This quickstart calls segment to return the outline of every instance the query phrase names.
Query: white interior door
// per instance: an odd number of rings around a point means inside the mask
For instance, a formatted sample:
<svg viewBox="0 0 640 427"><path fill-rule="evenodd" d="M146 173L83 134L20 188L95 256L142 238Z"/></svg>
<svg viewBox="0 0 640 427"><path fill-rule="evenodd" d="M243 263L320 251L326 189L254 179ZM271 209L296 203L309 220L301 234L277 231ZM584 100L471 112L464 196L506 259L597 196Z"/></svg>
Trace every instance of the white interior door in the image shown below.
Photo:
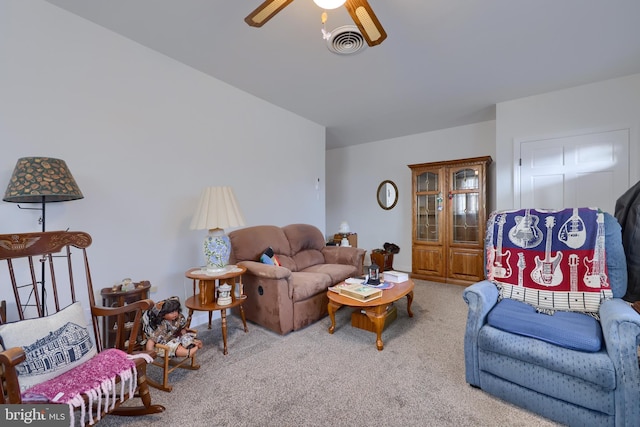
<svg viewBox="0 0 640 427"><path fill-rule="evenodd" d="M519 207L544 208L555 209L569 207L597 207L613 214L616 200L629 188L629 129L624 129L571 136L517 142L513 152L520 158L519 180L516 179L516 206L519 198Z"/></svg>

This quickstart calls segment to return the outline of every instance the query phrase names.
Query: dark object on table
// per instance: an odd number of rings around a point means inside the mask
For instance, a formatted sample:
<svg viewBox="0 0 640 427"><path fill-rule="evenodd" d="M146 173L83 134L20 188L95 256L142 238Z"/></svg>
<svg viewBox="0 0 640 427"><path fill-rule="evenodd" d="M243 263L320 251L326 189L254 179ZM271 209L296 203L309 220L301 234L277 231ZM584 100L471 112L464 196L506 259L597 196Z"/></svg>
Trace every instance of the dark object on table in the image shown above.
<svg viewBox="0 0 640 427"><path fill-rule="evenodd" d="M400 248L396 245L397 244L385 242L383 246L384 250L388 253L392 254L396 254L399 253Z"/></svg>
<svg viewBox="0 0 640 427"><path fill-rule="evenodd" d="M393 255L399 253L400 248L394 243L385 242L382 249L378 248L373 250L371 256L371 260L379 266L380 272L394 270L393 265Z"/></svg>

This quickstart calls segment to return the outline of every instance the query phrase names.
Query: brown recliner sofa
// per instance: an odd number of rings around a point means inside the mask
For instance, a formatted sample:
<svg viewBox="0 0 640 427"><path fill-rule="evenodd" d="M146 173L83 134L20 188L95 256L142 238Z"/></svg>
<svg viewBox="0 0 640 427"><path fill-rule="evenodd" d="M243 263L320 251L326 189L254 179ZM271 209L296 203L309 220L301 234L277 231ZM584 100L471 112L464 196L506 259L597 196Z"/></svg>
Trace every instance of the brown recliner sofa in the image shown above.
<svg viewBox="0 0 640 427"><path fill-rule="evenodd" d="M247 319L280 334L284 334L304 327L327 315L327 288L348 278L362 274L365 250L352 247L326 246L324 237L320 230L314 226L306 224L292 224L282 227L265 225L243 228L229 233L232 248L231 252L230 263L244 266L247 270L242 279L247 299L243 306ZM259 262L261 256L270 246L282 266L269 265Z"/></svg>

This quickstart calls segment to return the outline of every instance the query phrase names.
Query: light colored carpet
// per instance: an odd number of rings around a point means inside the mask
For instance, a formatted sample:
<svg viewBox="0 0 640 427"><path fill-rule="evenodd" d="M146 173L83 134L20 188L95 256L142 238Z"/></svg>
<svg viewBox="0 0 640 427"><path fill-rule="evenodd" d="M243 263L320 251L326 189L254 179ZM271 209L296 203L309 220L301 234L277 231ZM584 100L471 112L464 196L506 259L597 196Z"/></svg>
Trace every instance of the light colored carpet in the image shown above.
<svg viewBox="0 0 640 427"><path fill-rule="evenodd" d="M220 320L214 321L211 331L204 325L197 328L205 346L198 359L202 367L197 371L178 370L170 376L174 389L169 393L152 389L152 401L166 406L166 412L144 417L106 417L99 426L146 426L150 423L161 423L167 426L349 426L362 425L410 426L553 426L557 424L504 402L468 385L464 377L463 339L467 307L462 298L463 287L416 280L412 309L414 317L408 318L405 298L397 303L398 317L383 333L384 351L375 348L375 334L351 327L350 320L351 309L343 306L336 315L336 332L329 335L330 318L326 317L304 329L281 336L248 322L249 333L244 333L240 319L229 315L228 356L223 356ZM149 366L149 375L159 378L157 367Z"/></svg>

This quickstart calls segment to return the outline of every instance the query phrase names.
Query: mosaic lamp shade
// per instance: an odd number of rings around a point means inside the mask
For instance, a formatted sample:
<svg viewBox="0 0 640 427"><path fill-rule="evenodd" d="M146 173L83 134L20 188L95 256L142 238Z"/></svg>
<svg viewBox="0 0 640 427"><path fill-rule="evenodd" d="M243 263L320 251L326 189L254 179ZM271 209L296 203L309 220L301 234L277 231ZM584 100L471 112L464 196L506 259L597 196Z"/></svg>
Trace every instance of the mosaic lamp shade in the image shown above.
<svg viewBox="0 0 640 427"><path fill-rule="evenodd" d="M25 157L18 160L2 200L9 202L20 203L44 203L76 200L84 197L64 160L47 157Z"/></svg>
<svg viewBox="0 0 640 427"><path fill-rule="evenodd" d="M24 208L28 209L40 209L42 214L39 221L42 227L42 232L46 232L46 203L76 200L84 197L64 160L47 157L25 157L18 159L3 198L5 202L22 203L41 203L41 208ZM41 309L44 314L46 309L45 278L45 263L42 263L40 280L41 288Z"/></svg>
<svg viewBox="0 0 640 427"><path fill-rule="evenodd" d="M233 191L230 187L207 187L202 191L197 209L191 221L190 229L195 230L208 229L209 233L204 240L203 246L207 272L215 273L225 271L228 264L231 249L229 237L224 233L224 228L244 226L245 220L240 210Z"/></svg>

